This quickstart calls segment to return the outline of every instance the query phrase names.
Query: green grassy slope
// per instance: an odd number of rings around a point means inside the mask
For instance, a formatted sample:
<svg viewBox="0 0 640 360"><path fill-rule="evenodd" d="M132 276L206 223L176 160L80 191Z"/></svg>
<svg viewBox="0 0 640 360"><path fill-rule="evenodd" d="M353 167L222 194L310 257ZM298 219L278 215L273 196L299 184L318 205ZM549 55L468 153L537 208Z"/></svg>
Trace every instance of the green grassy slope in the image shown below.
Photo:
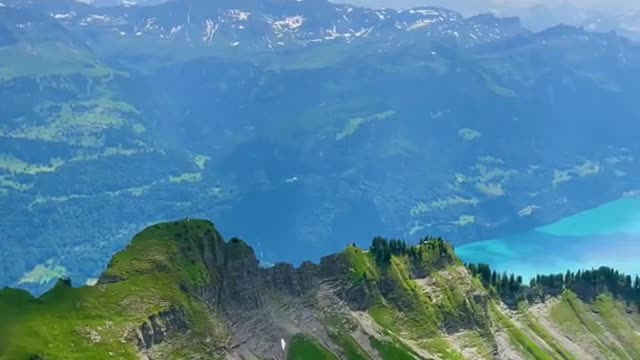
<svg viewBox="0 0 640 360"><path fill-rule="evenodd" d="M63 281L40 298L34 299L23 292L12 290L2 290L0 297L0 359L25 359L34 354L49 359L71 359L104 358L110 353L115 354L124 359L137 359L137 352L132 341L121 341L152 316L176 307L186 312L193 335L210 336L217 330L213 316L201 302L194 301L182 288L196 289L206 284L210 277L201 261L194 261L203 256L200 252L203 246L220 241L210 223L199 221L161 224L150 228L135 237L130 247L115 256L104 276L120 278L118 282L90 287L73 288Z"/></svg>
<svg viewBox="0 0 640 360"><path fill-rule="evenodd" d="M288 347L287 360L337 360L337 357L321 345L314 340L301 335L295 335L292 339Z"/></svg>
<svg viewBox="0 0 640 360"><path fill-rule="evenodd" d="M572 292L567 292L561 297L561 301L551 309L550 314L555 323L565 332L579 338L604 357L608 359L635 359L640 357L639 349L640 343L638 337L638 325L631 322L628 316L622 308L623 304L616 301L609 295L600 295L593 304L586 304L579 299Z"/></svg>

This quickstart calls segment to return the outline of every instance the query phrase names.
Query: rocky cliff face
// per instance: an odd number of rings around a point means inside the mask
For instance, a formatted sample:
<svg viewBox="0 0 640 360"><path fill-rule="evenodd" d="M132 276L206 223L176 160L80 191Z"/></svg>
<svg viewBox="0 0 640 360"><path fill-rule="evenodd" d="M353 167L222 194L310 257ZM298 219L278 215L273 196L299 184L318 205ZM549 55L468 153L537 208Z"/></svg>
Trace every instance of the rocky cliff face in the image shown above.
<svg viewBox="0 0 640 360"><path fill-rule="evenodd" d="M592 303L584 303L568 292L541 304L521 306L519 311L510 310L494 297L460 263L449 244L437 239L425 241L415 247L397 249L387 257L350 246L341 253L323 258L319 264L305 263L296 269L287 263L261 269L252 248L237 238L225 243L210 222L184 221L153 226L138 235L129 247L115 256L99 282L93 287L73 288L64 281L37 300L22 291L6 289L0 292L0 359L78 359L111 357L125 359L310 359L482 359L633 359L640 355L637 330L640 326L640 317L635 309L603 293Z"/></svg>
<svg viewBox="0 0 640 360"><path fill-rule="evenodd" d="M176 308L164 311L154 315L152 315L141 325L136 333L135 340L139 351L143 351L151 348L152 346L160 344L176 335L186 333L189 328L189 323L185 311L181 309Z"/></svg>

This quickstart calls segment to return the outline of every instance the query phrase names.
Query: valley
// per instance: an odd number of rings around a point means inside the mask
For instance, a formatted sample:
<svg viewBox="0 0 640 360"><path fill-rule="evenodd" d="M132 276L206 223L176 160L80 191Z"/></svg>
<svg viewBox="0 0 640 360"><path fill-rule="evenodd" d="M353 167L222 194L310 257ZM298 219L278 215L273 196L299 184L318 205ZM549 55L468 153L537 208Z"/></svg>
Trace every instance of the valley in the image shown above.
<svg viewBox="0 0 640 360"><path fill-rule="evenodd" d="M296 264L341 250L343 245L380 235L417 241L427 235L444 236L458 245L521 234L620 198L637 189L638 118L640 109L634 95L640 82L639 47L623 37L561 25L535 34L522 27L515 19L480 16L469 18L438 8L378 12L318 0L283 4L268 2L220 3L216 8L203 1L172 2L142 9L131 7L95 8L89 5L59 0L46 3L14 0L0 7L0 225L0 284L23 287L39 295L52 286L60 275L70 276L75 284L95 281L113 253L125 247L132 235L155 222L189 217L215 219L226 235L249 239L263 265L285 261Z"/></svg>

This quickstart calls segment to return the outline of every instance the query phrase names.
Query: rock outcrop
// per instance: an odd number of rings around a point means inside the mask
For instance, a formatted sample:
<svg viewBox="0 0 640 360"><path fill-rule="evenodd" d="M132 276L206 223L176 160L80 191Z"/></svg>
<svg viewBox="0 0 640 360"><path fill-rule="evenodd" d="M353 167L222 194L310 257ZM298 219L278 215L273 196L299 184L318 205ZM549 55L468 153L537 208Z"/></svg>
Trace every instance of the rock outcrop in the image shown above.
<svg viewBox="0 0 640 360"><path fill-rule="evenodd" d="M179 334L186 334L189 330L189 322L185 311L177 308L172 308L149 317L136 331L135 340L139 351L143 351L149 349L153 346L168 340L173 336Z"/></svg>

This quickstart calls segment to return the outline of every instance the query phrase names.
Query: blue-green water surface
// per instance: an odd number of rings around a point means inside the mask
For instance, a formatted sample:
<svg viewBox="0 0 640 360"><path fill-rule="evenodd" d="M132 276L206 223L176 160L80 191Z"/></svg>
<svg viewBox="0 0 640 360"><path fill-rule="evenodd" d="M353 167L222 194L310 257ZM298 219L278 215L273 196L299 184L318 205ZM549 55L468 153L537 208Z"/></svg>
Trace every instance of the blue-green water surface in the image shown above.
<svg viewBox="0 0 640 360"><path fill-rule="evenodd" d="M640 198L623 198L577 214L548 225L539 227L527 232L468 244L458 248L457 253L465 262L488 263L499 272L508 271L529 278L537 274L564 273L568 269L573 270L595 268L602 266L610 266L630 274L640 274Z"/></svg>

